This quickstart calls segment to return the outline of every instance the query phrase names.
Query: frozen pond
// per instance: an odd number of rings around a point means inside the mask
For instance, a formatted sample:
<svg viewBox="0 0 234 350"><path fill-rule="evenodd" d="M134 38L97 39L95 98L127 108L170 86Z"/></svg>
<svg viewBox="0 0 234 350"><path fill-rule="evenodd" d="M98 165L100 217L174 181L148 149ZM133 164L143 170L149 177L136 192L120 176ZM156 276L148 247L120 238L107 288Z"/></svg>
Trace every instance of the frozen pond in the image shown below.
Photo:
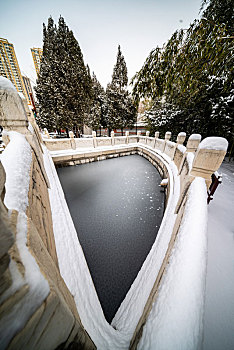
<svg viewBox="0 0 234 350"><path fill-rule="evenodd" d="M163 216L164 204L164 194L159 186L161 179L157 170L149 161L137 155L111 159L103 161L56 169L58 173L66 198L92 277L95 287L107 321L111 321L140 269L155 239Z"/></svg>

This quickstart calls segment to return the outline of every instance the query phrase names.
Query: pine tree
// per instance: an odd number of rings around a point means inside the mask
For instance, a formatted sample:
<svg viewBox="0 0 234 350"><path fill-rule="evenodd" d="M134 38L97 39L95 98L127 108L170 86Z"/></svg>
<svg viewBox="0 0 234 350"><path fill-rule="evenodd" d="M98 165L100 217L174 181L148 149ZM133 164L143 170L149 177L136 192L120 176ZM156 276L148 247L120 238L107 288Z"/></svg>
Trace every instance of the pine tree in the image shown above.
<svg viewBox="0 0 234 350"><path fill-rule="evenodd" d="M83 126L86 114L89 108L91 96L91 78L85 66L82 53L79 45L72 32L67 26L62 16L60 16L57 29L51 17L49 18L47 28L43 24L43 43L43 50L42 63L39 77L37 83L36 92L40 107L40 111L39 124L45 126L49 129L71 128L76 125Z"/></svg>
<svg viewBox="0 0 234 350"><path fill-rule="evenodd" d="M107 85L106 93L107 95L107 104L108 108L107 115L106 119L109 130L116 128L122 129L123 134L123 128L132 126L136 120L136 111L129 93L127 89L128 80L127 73L127 68L125 60L122 54L120 46L118 46L117 61L113 69L112 82Z"/></svg>
<svg viewBox="0 0 234 350"><path fill-rule="evenodd" d="M106 104L106 95L103 87L102 87L95 74L93 72L92 81L92 101L90 110L88 116L86 120L87 125L91 127L93 130L97 131L98 129L102 127L106 127L106 115L107 111Z"/></svg>
<svg viewBox="0 0 234 350"><path fill-rule="evenodd" d="M54 98L54 78L51 67L53 68L54 63L52 58L54 55L54 49L53 45L55 38L55 33L56 29L52 17L48 18L48 24L47 29L44 23L43 26L43 53L39 77L37 81L37 85L35 89L37 98L39 102L39 115L37 118L38 125L42 128L47 128L50 130L56 129L56 102Z"/></svg>

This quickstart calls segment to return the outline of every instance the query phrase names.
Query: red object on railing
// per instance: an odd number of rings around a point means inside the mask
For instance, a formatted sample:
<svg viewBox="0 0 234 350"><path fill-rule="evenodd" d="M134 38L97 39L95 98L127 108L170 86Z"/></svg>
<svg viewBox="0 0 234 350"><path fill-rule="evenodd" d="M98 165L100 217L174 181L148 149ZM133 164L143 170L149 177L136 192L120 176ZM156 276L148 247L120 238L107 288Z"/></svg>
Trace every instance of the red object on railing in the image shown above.
<svg viewBox="0 0 234 350"><path fill-rule="evenodd" d="M207 203L208 205L210 201L213 200L213 195L215 192L218 186L218 185L222 183L222 175L219 175L217 172L212 174L212 182L207 192L208 196L207 199Z"/></svg>
<svg viewBox="0 0 234 350"><path fill-rule="evenodd" d="M32 93L29 93L32 103L33 107L33 111L35 114L36 116L37 114L36 108L34 100L33 95Z"/></svg>

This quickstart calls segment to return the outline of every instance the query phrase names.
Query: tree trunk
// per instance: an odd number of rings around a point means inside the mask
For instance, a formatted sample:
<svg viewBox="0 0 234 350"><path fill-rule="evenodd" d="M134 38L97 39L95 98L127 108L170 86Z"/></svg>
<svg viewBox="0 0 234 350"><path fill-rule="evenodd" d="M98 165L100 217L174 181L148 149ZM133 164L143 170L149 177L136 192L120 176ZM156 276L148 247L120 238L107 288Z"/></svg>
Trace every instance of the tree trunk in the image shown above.
<svg viewBox="0 0 234 350"><path fill-rule="evenodd" d="M67 134L67 138L69 138L69 132L67 126L65 129Z"/></svg>

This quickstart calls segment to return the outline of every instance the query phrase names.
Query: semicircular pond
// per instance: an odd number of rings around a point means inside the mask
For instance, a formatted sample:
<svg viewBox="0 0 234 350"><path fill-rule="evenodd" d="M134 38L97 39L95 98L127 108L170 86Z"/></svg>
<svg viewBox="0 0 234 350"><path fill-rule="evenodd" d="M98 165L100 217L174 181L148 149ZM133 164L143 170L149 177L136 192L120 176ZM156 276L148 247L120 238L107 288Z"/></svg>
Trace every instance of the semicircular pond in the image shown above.
<svg viewBox="0 0 234 350"><path fill-rule="evenodd" d="M117 158L75 166L71 166L57 169L58 173L78 236L80 242L106 319L110 323L138 273L154 242L163 217L164 207L164 194L160 187L161 178L156 168L144 158L138 155L133 155Z"/></svg>

